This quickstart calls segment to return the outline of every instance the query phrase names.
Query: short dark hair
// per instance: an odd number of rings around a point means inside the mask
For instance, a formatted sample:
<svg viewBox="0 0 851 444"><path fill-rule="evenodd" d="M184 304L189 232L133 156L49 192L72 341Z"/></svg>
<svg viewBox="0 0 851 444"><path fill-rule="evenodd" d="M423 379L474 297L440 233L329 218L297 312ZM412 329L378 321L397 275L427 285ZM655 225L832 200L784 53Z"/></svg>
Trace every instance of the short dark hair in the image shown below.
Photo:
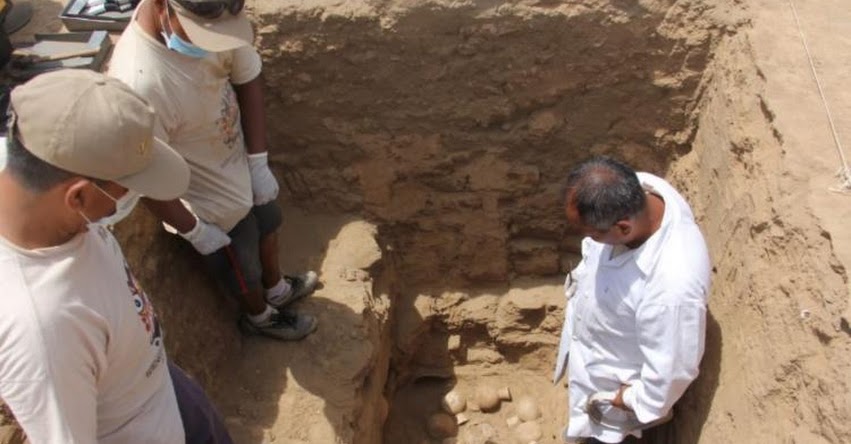
<svg viewBox="0 0 851 444"><path fill-rule="evenodd" d="M27 150L16 135L14 130L7 132L6 141L7 157L5 169L27 189L36 193L42 193L63 182L78 175L52 165L40 159Z"/></svg>
<svg viewBox="0 0 851 444"><path fill-rule="evenodd" d="M618 221L635 216L645 208L646 197L634 170L625 164L607 156L596 156L581 163L572 169L568 174L565 187L565 204L571 204L567 200L572 195L579 216L583 223L600 230L608 230Z"/></svg>

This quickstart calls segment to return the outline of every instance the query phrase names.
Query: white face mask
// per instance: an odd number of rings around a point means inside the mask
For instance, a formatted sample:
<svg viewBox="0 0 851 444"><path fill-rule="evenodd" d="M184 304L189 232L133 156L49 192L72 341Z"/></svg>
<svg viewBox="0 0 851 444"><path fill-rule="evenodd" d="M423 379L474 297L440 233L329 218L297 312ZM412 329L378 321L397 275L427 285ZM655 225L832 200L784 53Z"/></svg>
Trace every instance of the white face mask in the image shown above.
<svg viewBox="0 0 851 444"><path fill-rule="evenodd" d="M128 216L132 211L142 196L137 192L129 189L121 198L116 199L100 187L93 183L93 185L109 198L115 202L116 208L115 214L99 219L96 223L100 225L109 226L113 226Z"/></svg>

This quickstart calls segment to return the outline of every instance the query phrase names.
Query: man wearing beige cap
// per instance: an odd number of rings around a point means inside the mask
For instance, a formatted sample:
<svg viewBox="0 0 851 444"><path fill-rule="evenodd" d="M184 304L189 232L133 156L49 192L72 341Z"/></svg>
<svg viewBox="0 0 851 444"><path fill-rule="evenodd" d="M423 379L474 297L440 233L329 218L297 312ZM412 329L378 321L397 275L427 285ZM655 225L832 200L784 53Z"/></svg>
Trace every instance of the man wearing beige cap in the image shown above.
<svg viewBox="0 0 851 444"><path fill-rule="evenodd" d="M11 91L10 122L4 148L6 160L0 175L0 281L4 285L0 302L0 397L6 402L32 443L133 443L170 444L186 442L231 443L221 421L198 386L167 361L161 329L149 299L129 269L119 245L101 221L129 208L134 196L143 195L166 201L184 193L189 183L189 168L181 156L153 135L155 113L145 100L119 81L91 71L67 70L42 75ZM226 436L218 441L189 438L211 435Z"/></svg>
<svg viewBox="0 0 851 444"><path fill-rule="evenodd" d="M147 206L163 221L167 230L183 237L204 257L212 273L241 303L244 313L239 323L245 331L285 340L299 340L316 329L316 317L293 311L289 305L312 293L318 283L316 273L309 272L296 276L283 276L279 267L278 230L281 224L281 210L276 201L279 186L268 166L268 160L260 56L252 46L253 36L251 25L243 11L243 0L143 0L113 52L110 74L124 81L148 100L157 110L162 125L157 132L186 159L192 171L189 190L177 200L162 202L146 201Z"/></svg>

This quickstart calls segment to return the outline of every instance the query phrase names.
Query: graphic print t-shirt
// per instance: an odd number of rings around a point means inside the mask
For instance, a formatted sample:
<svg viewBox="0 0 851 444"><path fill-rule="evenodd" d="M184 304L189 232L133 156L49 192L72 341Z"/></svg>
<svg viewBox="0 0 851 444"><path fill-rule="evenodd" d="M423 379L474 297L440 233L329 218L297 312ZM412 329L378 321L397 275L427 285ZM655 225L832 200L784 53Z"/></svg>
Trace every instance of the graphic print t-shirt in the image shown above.
<svg viewBox="0 0 851 444"><path fill-rule="evenodd" d="M0 281L4 287L0 295L0 397L7 403L33 443L59 444L88 443L114 444L125 443L169 444L184 443L183 428L167 367L161 329L148 298L128 268L118 243L106 228L93 227L61 246L35 250L23 250L0 238Z"/></svg>
<svg viewBox="0 0 851 444"><path fill-rule="evenodd" d="M188 192L182 198L187 207L200 218L228 231L244 217L253 205L253 197L238 103L232 84L244 84L259 76L262 66L261 58L254 48L247 46L230 51L209 54L203 59L192 58L170 50L142 30L134 18L116 45L110 64L109 74L123 81L148 100L156 110L160 124L157 134L185 157L192 171Z"/></svg>

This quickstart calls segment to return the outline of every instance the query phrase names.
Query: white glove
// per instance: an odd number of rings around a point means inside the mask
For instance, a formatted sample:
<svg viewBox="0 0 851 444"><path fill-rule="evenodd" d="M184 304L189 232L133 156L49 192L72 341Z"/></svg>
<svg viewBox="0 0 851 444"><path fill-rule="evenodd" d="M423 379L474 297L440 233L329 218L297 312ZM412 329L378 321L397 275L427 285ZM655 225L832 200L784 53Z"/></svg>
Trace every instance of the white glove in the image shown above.
<svg viewBox="0 0 851 444"><path fill-rule="evenodd" d="M217 226L203 221L196 217L196 223L193 229L186 233L177 233L182 237L191 243L198 252L203 255L208 255L230 244L232 239L221 229Z"/></svg>
<svg viewBox="0 0 851 444"><path fill-rule="evenodd" d="M252 154L248 155L248 160L255 206L256 205L261 205L271 201L277 197L279 190L279 186L277 181L268 166L268 152L262 153Z"/></svg>

